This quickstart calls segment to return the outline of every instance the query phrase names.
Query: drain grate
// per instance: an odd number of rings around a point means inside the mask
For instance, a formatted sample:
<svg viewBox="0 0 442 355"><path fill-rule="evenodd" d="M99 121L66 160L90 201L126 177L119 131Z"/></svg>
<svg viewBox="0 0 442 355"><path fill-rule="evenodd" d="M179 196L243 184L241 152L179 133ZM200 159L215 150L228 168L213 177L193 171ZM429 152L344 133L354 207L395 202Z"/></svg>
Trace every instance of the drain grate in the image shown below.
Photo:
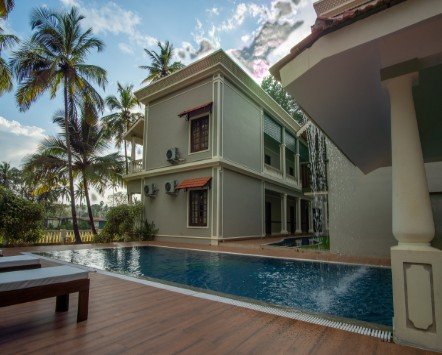
<svg viewBox="0 0 442 355"><path fill-rule="evenodd" d="M193 296L206 299L233 305L240 307L275 315L314 324L342 330L349 332L375 337L387 342L392 342L392 332L388 330L382 330L354 324L331 320L299 311L292 311L245 302L215 295L198 292L198 293L191 295Z"/></svg>

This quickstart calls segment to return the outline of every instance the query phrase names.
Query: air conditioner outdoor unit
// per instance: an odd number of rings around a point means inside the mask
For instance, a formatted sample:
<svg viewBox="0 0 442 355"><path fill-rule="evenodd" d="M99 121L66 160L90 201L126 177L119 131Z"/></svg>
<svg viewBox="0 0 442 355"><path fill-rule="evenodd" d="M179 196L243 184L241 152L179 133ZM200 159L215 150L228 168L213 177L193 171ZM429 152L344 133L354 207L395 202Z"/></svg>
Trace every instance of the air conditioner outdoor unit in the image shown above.
<svg viewBox="0 0 442 355"><path fill-rule="evenodd" d="M173 163L178 162L180 157L179 158L179 153L178 148L174 147L167 150L166 154L166 158L168 162Z"/></svg>
<svg viewBox="0 0 442 355"><path fill-rule="evenodd" d="M165 183L165 190L167 194L177 194L179 190L176 189L177 183L178 185L177 180L173 180Z"/></svg>
<svg viewBox="0 0 442 355"><path fill-rule="evenodd" d="M158 189L156 185L152 183L153 184L145 185L144 187L144 191L145 195L151 197L155 197L157 195Z"/></svg>

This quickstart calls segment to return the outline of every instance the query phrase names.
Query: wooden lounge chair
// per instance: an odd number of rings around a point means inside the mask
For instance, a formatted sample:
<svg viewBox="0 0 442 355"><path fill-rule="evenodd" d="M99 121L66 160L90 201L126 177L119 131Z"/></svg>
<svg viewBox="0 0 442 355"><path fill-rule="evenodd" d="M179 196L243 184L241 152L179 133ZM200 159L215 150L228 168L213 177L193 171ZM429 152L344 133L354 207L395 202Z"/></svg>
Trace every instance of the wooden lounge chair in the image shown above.
<svg viewBox="0 0 442 355"><path fill-rule="evenodd" d="M0 272L6 272L27 269L31 269L40 268L41 266L39 258L31 255L15 255L17 256L1 257L0 260Z"/></svg>
<svg viewBox="0 0 442 355"><path fill-rule="evenodd" d="M77 322L85 321L88 317L89 288L90 282L88 272L81 269L69 266L58 266L56 267L41 268L32 270L14 271L0 274L0 307L8 306L47 298L56 297L56 312L64 312L68 310L69 306L69 293L79 292L77 318Z"/></svg>

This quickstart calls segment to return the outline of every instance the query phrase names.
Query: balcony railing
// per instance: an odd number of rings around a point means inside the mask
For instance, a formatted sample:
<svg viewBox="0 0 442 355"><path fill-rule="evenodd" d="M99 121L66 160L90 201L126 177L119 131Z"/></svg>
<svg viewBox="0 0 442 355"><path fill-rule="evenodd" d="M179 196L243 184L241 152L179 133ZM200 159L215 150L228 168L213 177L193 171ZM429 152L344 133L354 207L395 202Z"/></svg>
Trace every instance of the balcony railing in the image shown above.
<svg viewBox="0 0 442 355"><path fill-rule="evenodd" d="M282 172L279 169L265 163L264 168L265 173L266 173L275 177L282 178L283 176Z"/></svg>
<svg viewBox="0 0 442 355"><path fill-rule="evenodd" d="M141 159L136 160L132 161L129 167L130 173L132 173L141 172L143 168L143 160Z"/></svg>

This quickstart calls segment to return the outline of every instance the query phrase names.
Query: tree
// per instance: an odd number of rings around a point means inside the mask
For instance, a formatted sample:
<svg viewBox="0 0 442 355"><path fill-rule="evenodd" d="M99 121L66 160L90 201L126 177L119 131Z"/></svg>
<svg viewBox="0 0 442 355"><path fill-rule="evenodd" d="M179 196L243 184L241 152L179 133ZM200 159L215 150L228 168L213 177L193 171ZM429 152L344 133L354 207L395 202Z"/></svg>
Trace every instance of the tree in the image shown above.
<svg viewBox="0 0 442 355"><path fill-rule="evenodd" d="M43 209L40 205L24 199L1 186L0 187L0 234L3 238L3 245L22 243L35 243L41 235L43 223Z"/></svg>
<svg viewBox="0 0 442 355"><path fill-rule="evenodd" d="M14 0L0 0L0 17L7 17L8 13L12 10L15 4L14 5Z"/></svg>
<svg viewBox="0 0 442 355"><path fill-rule="evenodd" d="M303 115L302 111L299 106L293 98L286 92L282 86L272 75L267 75L263 80L261 84L261 88L270 96L288 113L297 121L301 123L303 119Z"/></svg>
<svg viewBox="0 0 442 355"><path fill-rule="evenodd" d="M10 163L4 162L0 162L0 185L6 188L14 191L18 189L20 182L20 170L14 167L11 167Z"/></svg>
<svg viewBox="0 0 442 355"><path fill-rule="evenodd" d="M97 234L94 224L93 215L90 200L90 187L92 186L102 191L109 181L121 181L121 175L123 171L123 161L118 153L103 154L108 148L108 141L104 129L100 126L98 122L90 122L84 117L80 120L71 119L71 123L69 127L69 138L73 156L72 167L73 175L77 179L79 187L76 194L77 197L85 199L91 228L94 234ZM65 143L65 133L61 133L58 137L50 137L44 140L38 148L36 153L26 159L25 164L25 170L32 172L37 180L41 180L45 181L48 176L51 179L54 175L59 176L65 176L68 170L67 147ZM60 126L63 132L65 132L64 121L64 114L54 116L54 122Z"/></svg>
<svg viewBox="0 0 442 355"><path fill-rule="evenodd" d="M5 60L1 56L3 50L10 48L19 41L15 35L5 34L2 28L0 26L0 95L12 89L12 74L9 66ZM14 5L14 1L10 0L0 0L0 18L6 18L8 14L12 9Z"/></svg>
<svg viewBox="0 0 442 355"><path fill-rule="evenodd" d="M71 209L75 239L75 243L81 243L76 216L74 182L72 170L72 157L68 127L70 121L76 114L77 107L84 107L87 112L86 116L94 116L97 110L102 110L104 104L102 99L90 82L96 83L103 89L107 81L105 70L98 66L86 64L85 60L91 50L102 51L104 44L98 39L92 35L92 29L83 30L80 22L85 18L79 14L77 9L73 8L68 12L59 12L50 10L46 8L40 8L33 11L31 17L31 26L34 33L29 40L24 43L18 51L14 52L11 62L13 70L19 82L16 98L21 111L25 110L45 92L49 92L51 98L55 98L60 89L62 89L64 102L65 138L68 166L68 172L67 176L69 183Z"/></svg>
<svg viewBox="0 0 442 355"><path fill-rule="evenodd" d="M126 85L124 86L117 82L118 88L118 97L113 95L106 98L106 104L110 111L117 111L104 117L103 120L108 136L114 138L117 149L120 149L122 144L124 144L125 170L126 174L128 174L128 166L127 143L123 136L124 134L137 119L144 117L141 113L133 112L136 107L141 105L133 93L133 85Z"/></svg>
<svg viewBox="0 0 442 355"><path fill-rule="evenodd" d="M178 71L186 66L179 61L172 62L174 51L173 45L167 40L164 45L158 41L159 53L145 49L144 50L145 52L151 60L151 64L149 65L140 66L141 69L147 69L149 73L148 77L142 81L143 83L148 82L153 82L167 76L172 73Z"/></svg>

